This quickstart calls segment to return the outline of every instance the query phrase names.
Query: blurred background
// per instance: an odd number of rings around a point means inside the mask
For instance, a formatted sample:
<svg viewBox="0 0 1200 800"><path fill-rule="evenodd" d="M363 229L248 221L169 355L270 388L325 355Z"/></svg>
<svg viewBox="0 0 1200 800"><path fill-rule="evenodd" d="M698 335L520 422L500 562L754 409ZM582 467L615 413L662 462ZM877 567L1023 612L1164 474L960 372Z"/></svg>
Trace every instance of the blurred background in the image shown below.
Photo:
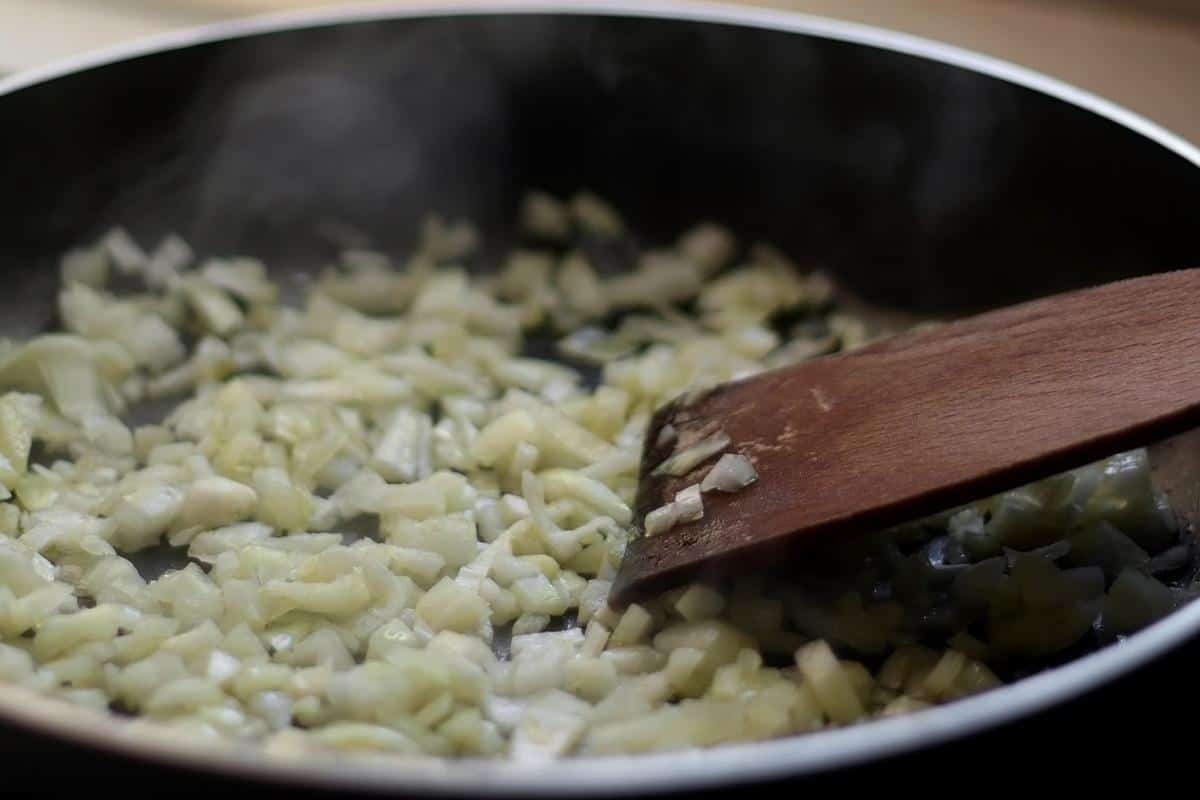
<svg viewBox="0 0 1200 800"><path fill-rule="evenodd" d="M735 4L771 6L889 27L941 40L1005 58L1045 72L1105 96L1142 113L1194 141L1200 141L1200 102L1196 102L1200 62L1200 0L725 0ZM350 5L343 0L0 0L0 73L19 71L81 52L160 32L251 15L324 6ZM410 0L410 4L436 5L440 0Z"/></svg>

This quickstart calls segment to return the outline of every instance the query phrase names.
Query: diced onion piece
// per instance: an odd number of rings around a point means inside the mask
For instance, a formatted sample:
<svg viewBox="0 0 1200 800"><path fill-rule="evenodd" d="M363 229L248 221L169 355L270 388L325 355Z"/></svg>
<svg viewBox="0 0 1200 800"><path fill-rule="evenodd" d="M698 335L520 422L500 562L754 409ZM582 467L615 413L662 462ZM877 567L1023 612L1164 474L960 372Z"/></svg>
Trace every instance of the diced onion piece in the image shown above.
<svg viewBox="0 0 1200 800"><path fill-rule="evenodd" d="M226 260L210 260L201 268L200 273L209 283L249 303L273 303L278 293L277 287L268 280L265 266L257 260L246 258L238 258Z"/></svg>
<svg viewBox="0 0 1200 800"><path fill-rule="evenodd" d="M930 703L903 695L887 704L880 713L885 717L905 715L931 707Z"/></svg>
<svg viewBox="0 0 1200 800"><path fill-rule="evenodd" d="M464 588L449 578L444 578L423 596L416 606L417 615L434 630L448 630L468 633L476 631L486 618L489 612L487 603L476 593Z"/></svg>
<svg viewBox="0 0 1200 800"><path fill-rule="evenodd" d="M113 542L123 549L132 552L154 544L175 520L184 505L184 493L179 489L171 486L150 484L142 487L121 498L111 516L117 527Z"/></svg>
<svg viewBox="0 0 1200 800"><path fill-rule="evenodd" d="M722 431L674 453L653 470L652 475L685 476L706 460L719 453L729 446L731 439Z"/></svg>
<svg viewBox="0 0 1200 800"><path fill-rule="evenodd" d="M586 724L583 718L540 709L530 709L524 716L513 735L510 751L511 758L519 762L542 761L564 755L582 736Z"/></svg>
<svg viewBox="0 0 1200 800"><path fill-rule="evenodd" d="M462 258L474 252L478 248L479 234L474 225L466 220L458 220L447 222L437 215L430 215L423 222L421 233L421 248L423 253L437 260L453 260Z"/></svg>
<svg viewBox="0 0 1200 800"><path fill-rule="evenodd" d="M570 211L575 220L583 229L596 234L607 236L615 236L621 233L623 227L623 223L616 211L598 196L589 192L580 192L572 197L570 203Z"/></svg>
<svg viewBox="0 0 1200 800"><path fill-rule="evenodd" d="M385 480L393 482L410 482L427 478L433 472L432 455L433 425L428 415L408 409L399 409L393 416L373 454L371 464Z"/></svg>
<svg viewBox="0 0 1200 800"><path fill-rule="evenodd" d="M523 200L520 213L520 223L525 232L550 241L563 241L570 235L570 215L566 206L548 193L534 191L526 194Z"/></svg>
<svg viewBox="0 0 1200 800"><path fill-rule="evenodd" d="M254 470L252 481L259 505L258 515L266 523L278 529L286 531L301 531L307 528L316 501L310 493L294 483L286 470L278 467L265 467Z"/></svg>
<svg viewBox="0 0 1200 800"><path fill-rule="evenodd" d="M678 248L681 253L696 263L707 273L718 270L732 259L736 245L734 238L728 230L710 222L696 226L679 238Z"/></svg>
<svg viewBox="0 0 1200 800"><path fill-rule="evenodd" d="M474 460L485 466L493 465L512 452L519 443L537 439L538 431L534 418L525 410L516 409L493 421L483 428L475 439L471 447L471 455Z"/></svg>
<svg viewBox="0 0 1200 800"><path fill-rule="evenodd" d="M721 613L725 605L725 600L721 593L706 585L697 583L688 586L674 603L674 608L685 620L696 621L714 618Z"/></svg>
<svg viewBox="0 0 1200 800"><path fill-rule="evenodd" d="M632 519L632 512L620 497L599 480L585 476L578 471L562 469L553 469L542 472L539 476L543 483L546 499L552 502L563 497L569 497L580 501L610 517L620 525L627 525Z"/></svg>
<svg viewBox="0 0 1200 800"><path fill-rule="evenodd" d="M823 641L816 641L798 650L795 655L797 665L807 681L812 687L818 702L827 715L835 722L841 724L852 722L863 715L864 709L847 674L834 655L828 644Z"/></svg>
<svg viewBox="0 0 1200 800"><path fill-rule="evenodd" d="M653 617L641 606L637 604L631 604L625 611L616 627L612 632L610 642L612 646L620 647L639 643L650 633L654 622Z"/></svg>
<svg viewBox="0 0 1200 800"><path fill-rule="evenodd" d="M593 319L601 317L607 313L608 307L603 286L584 254L576 252L569 255L563 262L559 272L558 279L561 293L568 306L579 313L584 319Z"/></svg>
<svg viewBox="0 0 1200 800"><path fill-rule="evenodd" d="M737 492L755 482L758 476L753 466L747 458L739 454L725 453L717 462L704 478L700 485L701 491Z"/></svg>
<svg viewBox="0 0 1200 800"><path fill-rule="evenodd" d="M174 286L181 276L183 269L189 266L194 258L194 253L186 241L172 233L162 240L151 256L145 267L145 279L148 286L158 289L166 289Z"/></svg>
<svg viewBox="0 0 1200 800"><path fill-rule="evenodd" d="M60 273L63 284L68 285L76 283L100 289L108 282L109 262L107 250L102 247L92 247L72 250L66 253L60 261Z"/></svg>
<svg viewBox="0 0 1200 800"><path fill-rule="evenodd" d="M10 392L0 397L0 482L9 489L15 488L18 479L27 472L36 427L41 414L41 398L35 395Z"/></svg>
<svg viewBox="0 0 1200 800"><path fill-rule="evenodd" d="M217 476L198 479L187 489L177 524L181 527L215 528L234 523L248 517L258 503L258 496L253 489L241 483Z"/></svg>
<svg viewBox="0 0 1200 800"><path fill-rule="evenodd" d="M102 240L102 244L113 264L124 274L133 274L143 270L148 259L145 252L125 229L119 227L110 231Z"/></svg>
<svg viewBox="0 0 1200 800"><path fill-rule="evenodd" d="M704 516L703 501L700 486L695 483L676 493L674 502L677 512L677 523L698 521Z"/></svg>
<svg viewBox="0 0 1200 800"><path fill-rule="evenodd" d="M666 532L675 527L679 520L679 506L675 503L668 503L651 511L644 518L643 525L646 537L656 536Z"/></svg>
<svg viewBox="0 0 1200 800"><path fill-rule="evenodd" d="M269 581L263 586L262 595L268 606L268 615L272 618L277 618L291 611L297 610L334 617L343 617L362 609L370 600L369 590L362 575L355 572L328 582L315 582L293 581L279 579Z"/></svg>
<svg viewBox="0 0 1200 800"><path fill-rule="evenodd" d="M240 308L220 289L206 280L193 278L185 282L184 289L185 295L192 309L206 330L218 336L227 337L243 325L244 316Z"/></svg>

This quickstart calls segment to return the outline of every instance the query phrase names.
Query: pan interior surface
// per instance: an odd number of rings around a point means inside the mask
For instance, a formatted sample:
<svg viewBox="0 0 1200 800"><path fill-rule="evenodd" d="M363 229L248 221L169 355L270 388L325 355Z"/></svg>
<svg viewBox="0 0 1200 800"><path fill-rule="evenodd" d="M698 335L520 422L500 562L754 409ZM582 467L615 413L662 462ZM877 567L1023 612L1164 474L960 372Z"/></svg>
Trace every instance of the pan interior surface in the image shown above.
<svg viewBox="0 0 1200 800"><path fill-rule="evenodd" d="M586 186L625 210L647 241L663 241L699 218L715 217L748 239L772 240L802 263L822 266L870 303L921 313L960 313L1107 280L1197 264L1200 180L1194 157L1071 102L1048 81L1047 92L915 54L863 44L861 31L848 26L841 36L810 35L802 17L681 11L678 18L621 13L531 12L349 16L339 24L265 27L251 36L199 36L188 45L139 55L0 94L0 243L0 267L9 279L2 334L27 336L51 323L57 254L120 223L146 242L176 231L202 252L252 254L289 273L311 271L342 247L364 245L403 253L427 212L477 220L487 240L505 242L522 190L532 186L564 194ZM1186 608L1124 644L995 692L908 718L797 739L706 752L570 762L534 770L502 762L437 766L264 763L246 754L123 738L24 694L0 695L0 705L13 719L135 754L273 777L299 776L334 785L467 792L624 792L676 789L821 770L972 732L1098 685L1163 652L1200 626L1200 608Z"/></svg>

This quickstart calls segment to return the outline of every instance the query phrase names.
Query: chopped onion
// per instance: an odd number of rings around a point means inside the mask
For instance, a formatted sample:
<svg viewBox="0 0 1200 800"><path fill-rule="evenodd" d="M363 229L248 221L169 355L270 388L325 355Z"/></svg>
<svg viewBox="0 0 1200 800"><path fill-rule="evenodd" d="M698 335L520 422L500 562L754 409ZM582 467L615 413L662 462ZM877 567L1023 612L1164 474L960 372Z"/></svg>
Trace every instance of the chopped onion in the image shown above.
<svg viewBox="0 0 1200 800"><path fill-rule="evenodd" d="M666 532L675 527L679 520L679 506L675 503L668 503L646 514L643 524L646 536L655 536Z"/></svg>
<svg viewBox="0 0 1200 800"><path fill-rule="evenodd" d="M102 241L103 246L114 264L123 274L134 274L144 269L148 258L145 252L125 229L118 227L109 232Z"/></svg>
<svg viewBox="0 0 1200 800"><path fill-rule="evenodd" d="M730 438L722 431L693 444L682 450L678 450L656 467L652 474L657 475L682 476L687 474L702 463L725 449L731 442Z"/></svg>
<svg viewBox="0 0 1200 800"><path fill-rule="evenodd" d="M747 458L741 455L727 453L722 456L704 478L700 486L701 491L737 492L755 482L758 476L753 466Z"/></svg>
<svg viewBox="0 0 1200 800"><path fill-rule="evenodd" d="M916 710L998 685L988 659L1022 672L1092 640L1120 638L1154 622L1196 592L1150 576L1191 578L1195 553L1153 486L1144 452L1136 451L834 549L828 563L681 587L618 610L607 604L619 564L632 541L641 454L675 449L653 472L688 484L642 520L646 537L704 518L704 491L738 492L758 479L750 459L732 452L727 434L666 425L645 441L655 411L674 399L685 406L720 384L796 359L860 346L878 332L836 309L829 278L801 270L770 245L739 252L734 235L710 223L695 227L664 249L640 250L615 209L587 192L562 201L534 192L521 206L521 230L547 249L513 251L493 278L473 274L480 234L469 222L427 217L414 252L345 251L294 306L263 262L239 256L200 260L178 235L165 237L149 256L122 228L63 257L58 305L64 331L0 344L0 680L102 713L115 702L156 733L262 743L265 757L300 757L314 749L363 750L440 757L544 759L757 741ZM532 356L534 329L553 331L560 351L603 369L586 371ZM796 664L780 668L768 659L788 653ZM613 257L635 266L610 276ZM800 317L785 337L776 322Z"/></svg>
<svg viewBox="0 0 1200 800"><path fill-rule="evenodd" d="M567 239L570 233L570 217L566 206L551 195L544 192L530 192L524 198L520 213L522 227L526 232L538 237L553 241L561 241Z"/></svg>
<svg viewBox="0 0 1200 800"><path fill-rule="evenodd" d="M677 509L677 522L689 522L696 521L702 518L704 513L701 489L698 484L692 484L676 494L674 504Z"/></svg>

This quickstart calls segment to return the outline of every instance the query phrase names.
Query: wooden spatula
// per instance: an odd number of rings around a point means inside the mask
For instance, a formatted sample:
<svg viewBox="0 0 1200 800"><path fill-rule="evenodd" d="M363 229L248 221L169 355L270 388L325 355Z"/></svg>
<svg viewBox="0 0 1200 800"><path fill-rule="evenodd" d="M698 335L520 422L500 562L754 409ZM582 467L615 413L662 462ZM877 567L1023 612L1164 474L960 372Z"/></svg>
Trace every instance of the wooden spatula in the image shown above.
<svg viewBox="0 0 1200 800"><path fill-rule="evenodd" d="M820 547L819 535L844 536L902 523L1200 426L1200 269L1137 278L1047 298L883 340L855 351L764 373L669 403L653 417L646 439L637 504L638 521L705 477L721 454L715 454L682 476L656 472L667 458L725 434L730 442L721 452L742 455L752 463L758 480L740 491L703 493L703 517L631 543L610 595L618 605L701 574L726 572L750 557L787 552L772 546L804 540Z"/></svg>

